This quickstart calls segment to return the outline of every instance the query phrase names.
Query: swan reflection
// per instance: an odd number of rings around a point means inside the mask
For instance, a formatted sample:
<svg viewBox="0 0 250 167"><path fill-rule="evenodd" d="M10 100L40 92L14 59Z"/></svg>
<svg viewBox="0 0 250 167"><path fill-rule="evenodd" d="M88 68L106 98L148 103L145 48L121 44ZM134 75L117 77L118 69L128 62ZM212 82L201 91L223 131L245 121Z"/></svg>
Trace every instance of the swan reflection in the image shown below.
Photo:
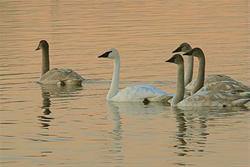
<svg viewBox="0 0 250 167"><path fill-rule="evenodd" d="M110 112L110 119L114 122L113 127L110 134L113 141L109 151L112 152L117 153L122 152L122 146L121 142L122 138L122 123L120 113L118 112L119 108L116 106L109 103L107 103L107 107L109 112ZM121 157L123 155L120 155L120 159Z"/></svg>
<svg viewBox="0 0 250 167"><path fill-rule="evenodd" d="M124 132L123 127L125 126L123 120L123 116L132 115L136 115L145 116L149 114L154 114L161 113L165 111L166 111L166 106L158 104L150 103L149 105L145 105L142 103L123 103L111 102L107 102L108 115L113 123L113 127L110 131L112 142L108 144L108 150L110 153L110 159L112 159L112 163L116 164L116 166L123 166L123 161L125 156L124 153L124 148L123 143L126 142L122 140L124 139L123 132Z"/></svg>
<svg viewBox="0 0 250 167"><path fill-rule="evenodd" d="M49 85L45 86L41 85L42 104L41 108L43 114L37 117L42 127L43 128L48 129L52 120L54 119L56 119L51 116L52 111L51 110L51 98L70 97L75 96L75 93L82 89L82 87L69 86L63 87L58 87L53 85L47 86Z"/></svg>
<svg viewBox="0 0 250 167"><path fill-rule="evenodd" d="M177 150L176 154L179 156L186 156L190 155L194 156L197 153L202 152L206 152L206 145L208 138L210 134L208 129L208 122L209 120L218 119L228 119L228 117L234 116L240 113L241 112L247 111L247 110L241 107L228 108L224 108L219 110L215 107L200 107L200 108L193 109L195 108L190 108L185 110L178 108L172 108L176 115L177 130L176 134L177 144L173 147L177 148Z"/></svg>
<svg viewBox="0 0 250 167"><path fill-rule="evenodd" d="M207 128L207 117L209 110L182 110L178 108L173 108L176 114L177 130L176 135L177 143L174 147L178 148L177 149L177 155L181 156L185 156L193 153L194 152L204 152L205 146L207 141L207 137L209 134Z"/></svg>
<svg viewBox="0 0 250 167"><path fill-rule="evenodd" d="M132 102L114 102L108 101L110 102L107 102L108 107L110 111L115 112L113 111L119 112L123 112L129 114L145 114L149 113L151 114L155 114L166 111L167 108L169 108L169 106L164 105L160 103L154 103L152 102L146 105L142 104L144 103Z"/></svg>
<svg viewBox="0 0 250 167"><path fill-rule="evenodd" d="M42 99L43 97L42 104L42 108L41 106L43 114L44 115L38 116L38 118L39 120L42 126L42 127L47 129L50 125L51 120L55 119L49 116L51 114L50 107L51 106L50 93L45 91L42 91Z"/></svg>

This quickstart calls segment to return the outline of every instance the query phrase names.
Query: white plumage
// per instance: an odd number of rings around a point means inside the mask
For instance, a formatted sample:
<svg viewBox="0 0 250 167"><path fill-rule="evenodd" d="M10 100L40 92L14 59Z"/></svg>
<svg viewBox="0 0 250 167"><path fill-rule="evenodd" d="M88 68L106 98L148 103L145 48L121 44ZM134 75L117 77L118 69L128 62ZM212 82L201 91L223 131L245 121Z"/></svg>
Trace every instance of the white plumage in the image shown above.
<svg viewBox="0 0 250 167"><path fill-rule="evenodd" d="M173 95L165 92L153 86L149 85L140 85L130 86L123 89L119 91L119 84L120 64L120 58L119 54L117 50L114 48L98 57L101 58L106 58L113 59L114 61L114 68L112 80L110 88L106 98L108 101L127 102L148 102L152 101L157 102L155 101L162 102L167 102L171 97L172 99Z"/></svg>
<svg viewBox="0 0 250 167"><path fill-rule="evenodd" d="M153 101L157 102L162 101L163 103L166 99L166 101L172 97L173 95L174 94L167 93L153 86L149 85L133 85L135 86L130 86L120 90L116 95L109 99L111 101L124 102L128 101L141 102L145 100L146 99L153 102Z"/></svg>

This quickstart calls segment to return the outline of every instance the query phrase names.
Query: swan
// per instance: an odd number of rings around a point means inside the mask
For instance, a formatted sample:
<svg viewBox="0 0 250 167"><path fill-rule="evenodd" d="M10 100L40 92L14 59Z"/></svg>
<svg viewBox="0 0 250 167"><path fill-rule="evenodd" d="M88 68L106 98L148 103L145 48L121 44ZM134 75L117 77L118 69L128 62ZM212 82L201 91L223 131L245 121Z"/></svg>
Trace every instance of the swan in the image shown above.
<svg viewBox="0 0 250 167"><path fill-rule="evenodd" d="M49 53L49 45L47 41L45 40L41 40L36 50L42 50L42 73L39 81L38 82L38 83L43 84L53 85L56 84L61 86L68 85L74 85L81 86L81 84L84 79L78 74L77 73L70 69L59 69L55 68L50 70Z"/></svg>
<svg viewBox="0 0 250 167"><path fill-rule="evenodd" d="M223 90L224 91L228 91L229 89L233 92L238 92L247 96L250 96L250 88L242 83L235 80L228 76L224 75L213 75L209 77L205 80L205 57L204 53L201 48L195 48L191 50L190 51L183 54L185 57L185 55L195 57L197 57L199 62L198 74L197 79L194 83L191 93L192 94L194 94L195 93L205 85L207 90L208 89L209 89L213 91L219 91Z"/></svg>
<svg viewBox="0 0 250 167"><path fill-rule="evenodd" d="M105 100L111 101L122 102L144 102L142 103L147 104L150 102L166 102L171 98L173 97L173 94L167 93L153 86L149 85L136 85L127 87L119 91L119 85L120 65L120 56L118 51L114 48L113 48L108 51L97 57L100 58L105 58L112 59L114 62L114 68L111 85Z"/></svg>
<svg viewBox="0 0 250 167"><path fill-rule="evenodd" d="M177 64L177 85L176 94L172 100L171 102L171 106L182 106L186 107L188 106L193 107L210 106L223 107L244 106L244 103L245 104L250 101L250 97L249 97L244 94L240 94L243 92L234 92L230 88L228 89L224 89L224 87L221 88L223 89L210 89L209 86L215 87L213 85L214 83L209 84L204 86L196 92L190 96L184 99L185 86L184 81L184 62L182 56L179 54L175 54L168 60L165 62L173 63ZM191 55L198 57L202 62L202 56L200 57L193 53L199 52L199 54L201 50L200 48L196 48L191 51L188 53L183 54L186 55ZM222 81L220 84L214 84L218 86L220 86L219 87L224 85ZM199 87L202 82L200 79L199 81ZM233 82L230 82L231 86L233 86ZM224 86L227 87L228 86L227 82ZM202 69L202 73L206 70ZM201 74L200 77L202 78Z"/></svg>
<svg viewBox="0 0 250 167"><path fill-rule="evenodd" d="M187 64L186 62L185 69L186 67L185 72L185 80L184 82L186 87L192 80L193 74L193 65L194 63L193 56L188 56L186 60ZM191 50L192 50L192 48L190 44L185 42L183 43L172 52L173 53L182 52L182 53L184 52L185 53Z"/></svg>
<svg viewBox="0 0 250 167"><path fill-rule="evenodd" d="M196 83L196 81L194 80L192 80L193 70L193 56L188 56L187 59L187 64L186 62L187 67L185 71L185 88L187 95L193 89ZM206 76L204 81L204 85L214 82L227 81L233 82L237 82L237 81L226 75L220 74L211 74ZM183 52L185 53L192 50L191 44L184 42L171 53Z"/></svg>

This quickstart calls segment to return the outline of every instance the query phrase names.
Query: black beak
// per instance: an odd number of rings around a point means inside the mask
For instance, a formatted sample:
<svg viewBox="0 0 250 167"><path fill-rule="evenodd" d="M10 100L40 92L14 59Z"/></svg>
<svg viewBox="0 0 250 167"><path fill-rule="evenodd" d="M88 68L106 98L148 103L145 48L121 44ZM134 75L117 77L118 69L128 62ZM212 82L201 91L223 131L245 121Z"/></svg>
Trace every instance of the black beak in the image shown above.
<svg viewBox="0 0 250 167"><path fill-rule="evenodd" d="M97 57L100 58L107 58L112 51L107 51L109 52L106 52L103 54Z"/></svg>
<svg viewBox="0 0 250 167"><path fill-rule="evenodd" d="M172 57L168 60L164 61L166 62L173 63L175 61L175 57L174 56Z"/></svg>
<svg viewBox="0 0 250 167"><path fill-rule="evenodd" d="M179 47L175 49L172 53L181 52L181 47Z"/></svg>
<svg viewBox="0 0 250 167"><path fill-rule="evenodd" d="M34 50L40 50L39 46Z"/></svg>
<svg viewBox="0 0 250 167"><path fill-rule="evenodd" d="M189 51L183 54L183 55L187 55L191 56L193 53L193 49Z"/></svg>

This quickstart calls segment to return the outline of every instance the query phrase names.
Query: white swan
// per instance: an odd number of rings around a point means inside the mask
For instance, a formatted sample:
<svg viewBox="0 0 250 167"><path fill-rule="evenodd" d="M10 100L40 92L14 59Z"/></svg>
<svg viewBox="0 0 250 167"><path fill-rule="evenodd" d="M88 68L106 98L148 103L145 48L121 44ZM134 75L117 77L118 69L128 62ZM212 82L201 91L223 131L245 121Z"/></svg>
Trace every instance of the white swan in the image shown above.
<svg viewBox="0 0 250 167"><path fill-rule="evenodd" d="M187 57L187 61L186 65L187 67L185 71L185 89L187 94L191 92L192 91L196 84L196 80L192 80L193 68L193 56L191 55ZM204 81L204 85L209 84L213 82L217 82L226 81L234 82L236 83L237 81L228 76L221 74L211 74L206 76ZM174 53L180 52L185 53L191 51L192 49L191 45L188 43L183 43L172 52ZM202 51L201 54L204 54Z"/></svg>
<svg viewBox="0 0 250 167"><path fill-rule="evenodd" d="M155 101L156 102L166 102L171 98L173 97L173 94L170 94L150 85L140 85L130 86L123 89L119 91L119 85L120 65L120 56L117 50L113 48L110 51L106 52L98 57L99 58L104 58L113 59L114 61L114 68L112 80L110 88L106 97L107 101L127 102L142 102L146 103Z"/></svg>
<svg viewBox="0 0 250 167"><path fill-rule="evenodd" d="M182 56L179 54L175 54L168 60L166 62L174 63L177 64L177 88L175 97L173 98L171 102L171 106L189 106L193 107L202 106L215 106L220 107L245 106L243 105L250 101L250 97L246 94L242 94L242 92L234 92L234 91L230 89L226 89L223 87L223 81L219 84L214 83L220 88L216 89L211 89L208 87L211 86L214 88L213 83L206 85L197 91L197 92L190 96L185 99L184 98L185 87L184 84L184 62ZM200 52L201 48L196 48L191 51L186 55L191 54L199 58L200 57L196 55L198 54L192 54L197 51ZM200 86L202 82L202 76L200 75L201 78L196 86ZM224 86L226 87L228 86L227 82ZM229 84L233 85L232 83Z"/></svg>
<svg viewBox="0 0 250 167"><path fill-rule="evenodd" d="M47 41L45 40L41 40L36 50L42 50L42 73L39 81L38 82L38 83L43 84L47 84L51 85L55 84L63 86L66 85L76 85L81 86L81 84L84 79L78 74L72 70L70 69L59 69L55 68L50 70L49 53L49 46Z"/></svg>

